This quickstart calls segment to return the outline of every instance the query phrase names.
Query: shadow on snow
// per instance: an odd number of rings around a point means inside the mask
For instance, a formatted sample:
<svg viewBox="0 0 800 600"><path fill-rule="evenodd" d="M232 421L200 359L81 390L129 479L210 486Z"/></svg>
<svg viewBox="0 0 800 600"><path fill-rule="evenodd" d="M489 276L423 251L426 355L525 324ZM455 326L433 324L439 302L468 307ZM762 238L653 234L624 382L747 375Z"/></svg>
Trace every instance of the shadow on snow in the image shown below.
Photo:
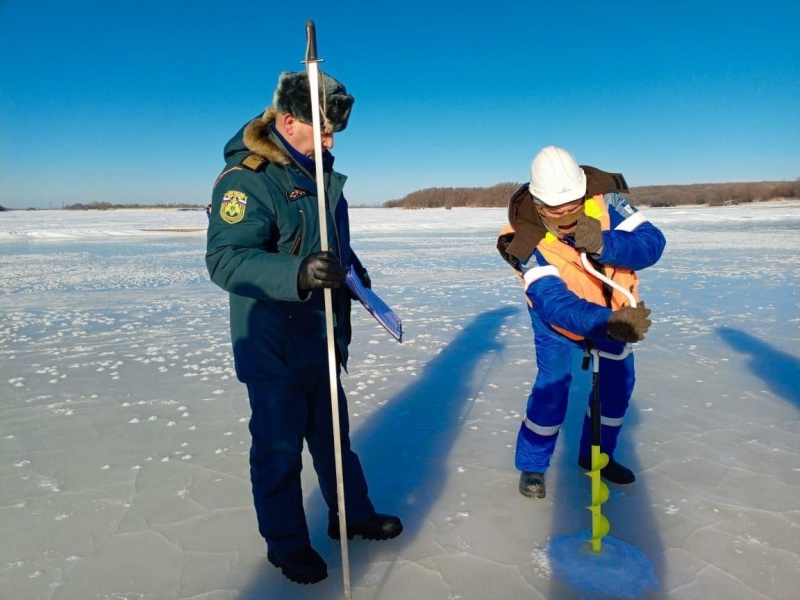
<svg viewBox="0 0 800 600"><path fill-rule="evenodd" d="M740 353L747 355L747 365L751 372L765 382L771 391L800 409L800 361L797 357L781 352L760 339L740 330L727 327L721 327L717 329L719 335L731 348Z"/></svg>

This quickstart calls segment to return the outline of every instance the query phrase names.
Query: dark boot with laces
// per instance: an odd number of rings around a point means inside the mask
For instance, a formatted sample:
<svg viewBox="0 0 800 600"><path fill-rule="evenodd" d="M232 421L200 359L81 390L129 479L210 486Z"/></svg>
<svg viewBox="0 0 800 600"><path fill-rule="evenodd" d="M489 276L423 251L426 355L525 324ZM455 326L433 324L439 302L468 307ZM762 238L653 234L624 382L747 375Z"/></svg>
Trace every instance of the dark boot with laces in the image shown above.
<svg viewBox="0 0 800 600"><path fill-rule="evenodd" d="M403 528L402 524L399 518L395 516L376 513L371 517L363 522L356 524L347 523L347 539L353 539L354 536L360 536L365 539L378 541L391 539L397 537L402 532ZM329 537L336 540L340 540L340 530L338 520L329 522L328 531Z"/></svg>
<svg viewBox="0 0 800 600"><path fill-rule="evenodd" d="M610 458L608 465L600 471L601 477L612 483L619 484L629 484L635 482L635 475L631 470ZM585 470L591 470L591 460L587 459L579 458L578 465Z"/></svg>
<svg viewBox="0 0 800 600"><path fill-rule="evenodd" d="M287 553L280 553L268 550L267 556L270 563L279 568L284 576L295 583L304 584L312 584L321 581L327 577L327 565L319 554L310 546L310 545L296 551Z"/></svg>
<svg viewBox="0 0 800 600"><path fill-rule="evenodd" d="M546 496L545 481L544 473L536 472L522 471L520 476L519 485L519 490L522 495L533 498L543 498Z"/></svg>

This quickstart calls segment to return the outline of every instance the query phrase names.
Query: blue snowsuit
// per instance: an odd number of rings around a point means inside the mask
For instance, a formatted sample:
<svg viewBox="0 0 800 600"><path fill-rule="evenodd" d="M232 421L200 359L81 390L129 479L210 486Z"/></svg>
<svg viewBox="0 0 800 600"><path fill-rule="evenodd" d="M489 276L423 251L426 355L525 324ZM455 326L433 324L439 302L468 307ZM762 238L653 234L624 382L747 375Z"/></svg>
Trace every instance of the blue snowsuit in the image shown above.
<svg viewBox="0 0 800 600"><path fill-rule="evenodd" d="M560 429L566 417L568 397L572 378L572 357L575 350L583 352L589 345L611 354L620 354L625 344L606 336L606 326L613 309L583 299L568 288L559 271L547 261L540 248L547 230L533 207L527 183L513 195L509 205L510 224L516 233L503 235L498 241L498 249L526 281L525 293L534 334L537 364L537 376L528 400L525 417L518 433L515 461L517 470L544 473L549 466ZM603 250L594 259L601 264L632 270L644 269L658 261L665 246L665 237L617 192L602 194L610 220L610 228L602 232ZM599 390L601 405L601 450L613 458L619 434L635 383L634 360L632 352L622 361L600 358ZM591 421L587 410L580 439L579 458L588 461L591 453ZM555 327L583 336L581 340L570 339ZM554 243L574 245L572 238L564 237ZM585 277L594 277L586 271Z"/></svg>

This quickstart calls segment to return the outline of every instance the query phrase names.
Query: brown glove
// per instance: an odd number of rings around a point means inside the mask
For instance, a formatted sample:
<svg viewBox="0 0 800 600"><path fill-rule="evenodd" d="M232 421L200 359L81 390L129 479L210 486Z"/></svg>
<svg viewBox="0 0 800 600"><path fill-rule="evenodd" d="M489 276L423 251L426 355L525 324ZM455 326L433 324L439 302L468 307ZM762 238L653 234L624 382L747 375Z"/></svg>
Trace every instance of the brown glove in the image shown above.
<svg viewBox="0 0 800 600"><path fill-rule="evenodd" d="M577 223L574 235L575 247L580 251L584 251L590 254L598 254L602 251L603 245L602 233L600 221L589 216L582 212L577 216Z"/></svg>
<svg viewBox="0 0 800 600"><path fill-rule="evenodd" d="M643 301L635 308L627 306L614 311L611 315L607 324L607 334L614 339L628 343L633 343L643 340L652 323L649 317L651 310L646 308Z"/></svg>

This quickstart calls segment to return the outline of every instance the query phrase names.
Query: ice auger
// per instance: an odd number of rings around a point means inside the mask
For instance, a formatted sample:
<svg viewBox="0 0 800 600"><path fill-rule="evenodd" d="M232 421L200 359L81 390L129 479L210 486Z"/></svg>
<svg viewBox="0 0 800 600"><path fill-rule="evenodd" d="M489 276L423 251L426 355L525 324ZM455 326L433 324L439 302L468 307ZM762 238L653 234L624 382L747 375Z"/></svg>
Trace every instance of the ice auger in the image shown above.
<svg viewBox="0 0 800 600"><path fill-rule="evenodd" d="M608 520L602 513L601 507L609 498L609 488L601 479L601 471L609 462L609 456L601 451L601 407L599 391L599 362L601 357L613 360L621 360L628 356L633 350L633 345L628 343L620 354L613 354L601 351L595 348L588 350L592 364L592 398L590 404L591 434L591 468L586 474L591 478L591 504L587 507L592 515L592 525L590 542L592 551L600 553L602 545L601 540L610 530L610 524ZM636 307L636 300L630 292L595 269L587 258L586 254L582 253L581 258L584 268L594 276L623 294L628 298L631 307Z"/></svg>

